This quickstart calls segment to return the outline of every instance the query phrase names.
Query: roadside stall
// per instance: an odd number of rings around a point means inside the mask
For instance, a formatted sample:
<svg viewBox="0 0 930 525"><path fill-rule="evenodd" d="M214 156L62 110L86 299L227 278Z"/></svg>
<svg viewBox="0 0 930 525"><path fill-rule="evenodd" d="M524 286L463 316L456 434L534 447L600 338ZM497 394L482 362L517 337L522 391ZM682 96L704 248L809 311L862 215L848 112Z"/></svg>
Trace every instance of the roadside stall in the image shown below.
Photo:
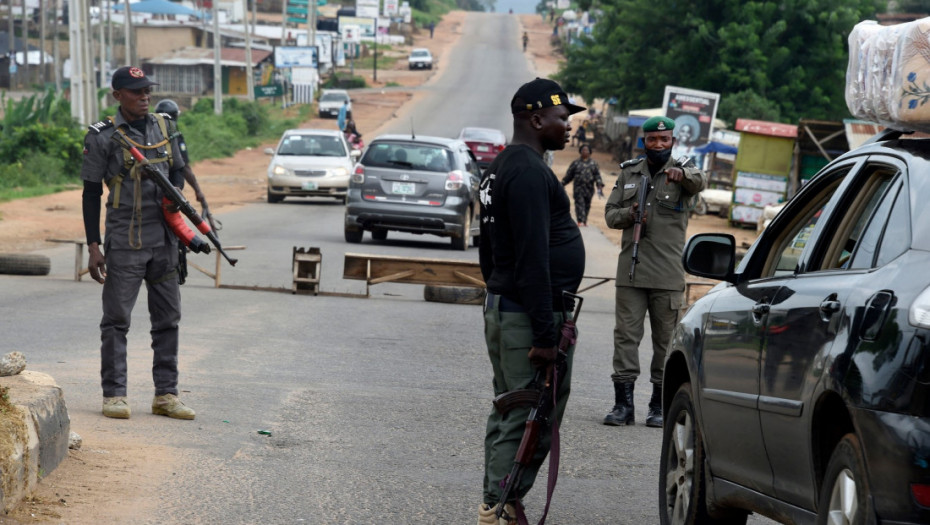
<svg viewBox="0 0 930 525"><path fill-rule="evenodd" d="M842 122L801 119L798 126L799 130L794 155L794 159L788 193L789 197L797 193L801 186L831 161L850 149L847 137L847 130Z"/></svg>
<svg viewBox="0 0 930 525"><path fill-rule="evenodd" d="M735 127L741 134L739 146L734 165L733 194L728 220L731 226L756 228L765 206L781 203L787 199L790 173L798 127L794 125L746 119L738 119Z"/></svg>

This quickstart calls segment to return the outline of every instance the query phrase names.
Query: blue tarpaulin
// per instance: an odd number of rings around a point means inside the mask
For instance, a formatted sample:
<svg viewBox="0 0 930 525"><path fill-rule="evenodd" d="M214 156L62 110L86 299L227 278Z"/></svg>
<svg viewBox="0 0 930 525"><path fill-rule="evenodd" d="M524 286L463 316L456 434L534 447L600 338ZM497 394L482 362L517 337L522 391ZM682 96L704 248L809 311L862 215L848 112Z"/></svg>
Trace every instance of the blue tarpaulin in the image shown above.
<svg viewBox="0 0 930 525"><path fill-rule="evenodd" d="M198 17L202 17L199 12L168 0L143 0L129 5L132 12L156 14L159 15L188 15ZM121 11L125 9L125 5L121 3L113 6L114 11Z"/></svg>
<svg viewBox="0 0 930 525"><path fill-rule="evenodd" d="M694 149L694 153L705 154L713 152L717 153L736 154L738 150L737 147L722 143L720 142L712 141Z"/></svg>

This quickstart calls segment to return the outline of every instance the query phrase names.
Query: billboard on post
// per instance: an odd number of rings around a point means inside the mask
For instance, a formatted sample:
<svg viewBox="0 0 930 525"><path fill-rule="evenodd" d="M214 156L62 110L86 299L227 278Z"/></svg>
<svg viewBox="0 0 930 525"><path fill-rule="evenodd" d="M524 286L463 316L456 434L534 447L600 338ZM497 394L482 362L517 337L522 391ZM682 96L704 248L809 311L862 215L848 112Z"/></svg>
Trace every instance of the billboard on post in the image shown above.
<svg viewBox="0 0 930 525"><path fill-rule="evenodd" d="M274 63L276 68L284 68L301 67L318 68L318 51L316 46L276 46L274 54Z"/></svg>
<svg viewBox="0 0 930 525"><path fill-rule="evenodd" d="M673 154L677 157L683 155L692 155L693 149L706 144L711 141L713 127L720 95L715 93L673 86L666 86L664 96L663 107L665 112L665 116L675 121L674 136L678 139Z"/></svg>

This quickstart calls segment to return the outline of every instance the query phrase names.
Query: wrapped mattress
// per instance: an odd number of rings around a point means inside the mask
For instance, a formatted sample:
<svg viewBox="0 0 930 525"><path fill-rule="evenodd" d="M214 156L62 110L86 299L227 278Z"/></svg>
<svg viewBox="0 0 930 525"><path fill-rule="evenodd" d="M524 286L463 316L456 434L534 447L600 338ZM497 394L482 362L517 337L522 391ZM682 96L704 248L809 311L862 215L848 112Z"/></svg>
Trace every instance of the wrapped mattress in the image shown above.
<svg viewBox="0 0 930 525"><path fill-rule="evenodd" d="M849 63L847 71L845 97L848 109L856 118L881 124L892 129L930 132L930 17L906 23L888 26L882 26L873 21L861 22L854 27L849 36Z"/></svg>

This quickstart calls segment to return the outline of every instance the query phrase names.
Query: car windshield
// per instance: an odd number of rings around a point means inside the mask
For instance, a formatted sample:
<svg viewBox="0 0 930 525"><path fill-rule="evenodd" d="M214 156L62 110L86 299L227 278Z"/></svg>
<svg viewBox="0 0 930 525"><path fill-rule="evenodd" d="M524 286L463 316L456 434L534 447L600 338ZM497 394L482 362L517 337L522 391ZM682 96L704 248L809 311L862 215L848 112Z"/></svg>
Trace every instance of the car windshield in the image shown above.
<svg viewBox="0 0 930 525"><path fill-rule="evenodd" d="M463 133L463 140L496 143L504 143L504 138L502 134L494 130L472 129L466 129Z"/></svg>
<svg viewBox="0 0 930 525"><path fill-rule="evenodd" d="M337 93L326 93L321 96L321 101L329 102L333 102L337 101L339 102L344 101L349 99L346 95Z"/></svg>
<svg viewBox="0 0 930 525"><path fill-rule="evenodd" d="M347 155L345 148L342 142L338 137L321 135L290 135L283 140L277 152L278 156L310 156L333 157L341 157Z"/></svg>
<svg viewBox="0 0 930 525"><path fill-rule="evenodd" d="M450 171L450 151L440 146L426 144L404 143L382 143L372 143L361 162L366 167L383 167L438 172L444 173Z"/></svg>
<svg viewBox="0 0 930 525"><path fill-rule="evenodd" d="M429 55L429 51L423 50L416 50L411 53L412 58L413 57L428 57Z"/></svg>

